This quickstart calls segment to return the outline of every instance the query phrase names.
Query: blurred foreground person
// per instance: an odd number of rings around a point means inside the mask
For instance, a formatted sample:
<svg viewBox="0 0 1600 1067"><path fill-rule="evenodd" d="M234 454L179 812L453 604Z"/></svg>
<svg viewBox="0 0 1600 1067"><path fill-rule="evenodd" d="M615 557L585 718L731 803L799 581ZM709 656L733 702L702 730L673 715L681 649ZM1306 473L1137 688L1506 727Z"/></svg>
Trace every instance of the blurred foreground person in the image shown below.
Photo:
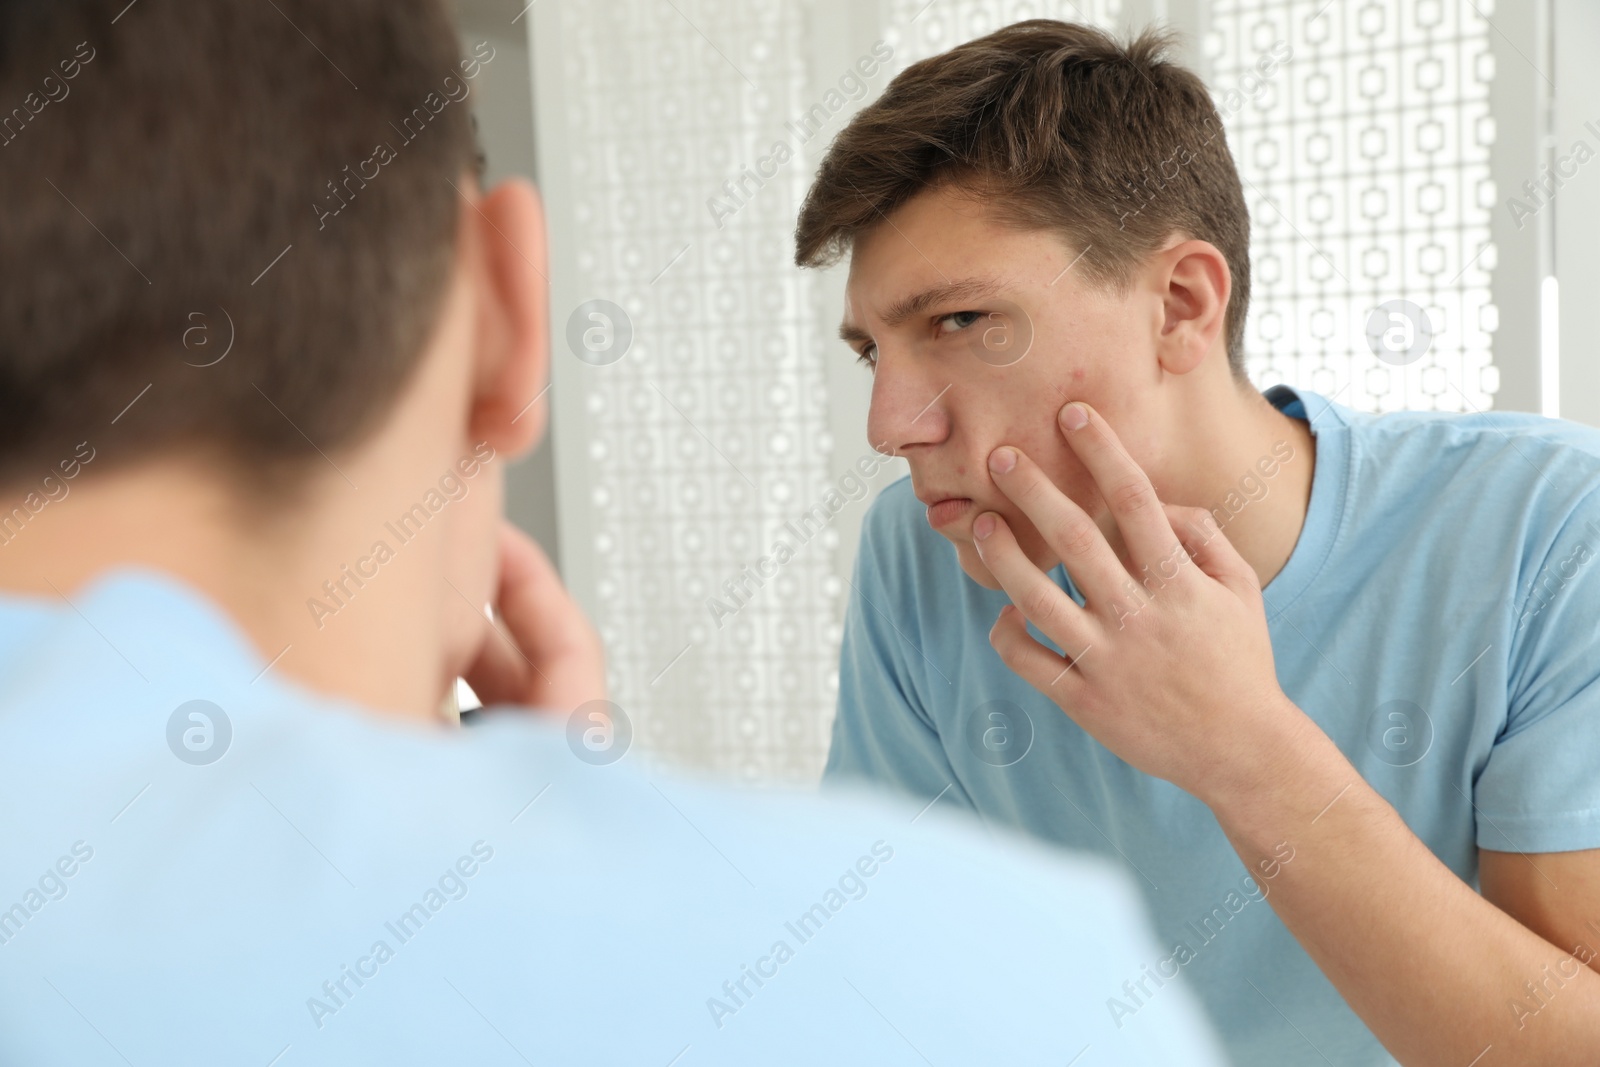
<svg viewBox="0 0 1600 1067"><path fill-rule="evenodd" d="M1164 949L1144 934L1136 892L1118 872L986 835L978 825L863 797L734 792L647 769L607 713L599 643L535 545L502 522L503 468L543 434L549 334L542 207L525 182L480 189L468 107L491 47L461 55L444 9L426 0L172 2L0 3L0 372L0 854L0 1060L9 1063L802 1063L1209 1064L1218 1062L1186 988L1153 970ZM437 712L458 675L497 709L463 731ZM1139 990L1139 1026L1111 1017L1105 1001Z"/></svg>

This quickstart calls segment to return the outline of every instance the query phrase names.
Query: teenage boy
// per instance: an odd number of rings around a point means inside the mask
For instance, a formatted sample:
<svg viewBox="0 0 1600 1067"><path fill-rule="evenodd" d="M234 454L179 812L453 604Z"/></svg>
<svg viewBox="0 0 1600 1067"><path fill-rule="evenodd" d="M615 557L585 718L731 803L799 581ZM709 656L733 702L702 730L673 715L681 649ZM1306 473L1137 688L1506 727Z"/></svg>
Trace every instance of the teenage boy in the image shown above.
<svg viewBox="0 0 1600 1067"><path fill-rule="evenodd" d="M911 477L887 488L866 517L846 625L830 778L874 779L1125 865L1154 913L1167 953L1103 1003L1124 1032L1144 1026L1147 1007L1178 974L1193 981L1239 1064L1580 1064L1600 1049L1600 937L1600 583L1600 433L1522 414L1368 416L1301 389L1255 390L1245 375L1243 334L1249 285L1248 214L1217 114L1200 80L1164 59L1159 36L1122 45L1089 28L1037 20L1012 26L909 67L832 143L798 219L797 262L813 266L851 255L843 336L874 371L868 437L910 461Z"/></svg>
<svg viewBox="0 0 1600 1067"><path fill-rule="evenodd" d="M500 521L503 468L543 431L548 329L542 211L525 182L479 190L466 99L492 48L462 59L443 5L425 0L62 0L46 3L0 2L0 101L25 113L0 158L0 750L0 1060L7 1064L758 1063L909 1062L923 1049L947 1063L1218 1063L1183 989L1161 997L1162 1032L1118 1033L1096 1001L1155 954L1118 872L1002 843L913 807L737 793L615 765L621 722L604 716L598 643L541 555ZM439 721L440 701L463 672L488 702L578 711L570 726L504 713L463 732ZM998 942L968 916L999 901L1021 935Z"/></svg>

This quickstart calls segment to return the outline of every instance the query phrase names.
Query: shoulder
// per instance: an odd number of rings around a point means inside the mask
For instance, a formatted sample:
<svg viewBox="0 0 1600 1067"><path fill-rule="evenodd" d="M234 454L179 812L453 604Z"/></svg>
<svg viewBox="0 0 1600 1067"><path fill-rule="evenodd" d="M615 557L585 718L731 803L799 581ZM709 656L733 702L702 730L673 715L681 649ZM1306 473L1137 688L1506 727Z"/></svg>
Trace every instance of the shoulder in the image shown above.
<svg viewBox="0 0 1600 1067"><path fill-rule="evenodd" d="M1514 412L1456 414L1399 412L1383 415L1346 415L1343 422L1351 436L1350 463L1357 499L1368 513L1410 512L1414 523L1444 522L1453 526L1452 542L1479 542L1501 554L1518 545L1525 561L1540 558L1565 529L1600 516L1600 430L1573 422Z"/></svg>
<svg viewBox="0 0 1600 1067"><path fill-rule="evenodd" d="M1419 473L1457 467L1480 471L1485 476L1524 484L1540 473L1592 480L1600 471L1600 430L1570 421L1517 412L1489 412L1458 414L1431 412L1396 412L1382 415L1346 413L1345 423L1359 447L1361 462L1376 465L1414 464Z"/></svg>

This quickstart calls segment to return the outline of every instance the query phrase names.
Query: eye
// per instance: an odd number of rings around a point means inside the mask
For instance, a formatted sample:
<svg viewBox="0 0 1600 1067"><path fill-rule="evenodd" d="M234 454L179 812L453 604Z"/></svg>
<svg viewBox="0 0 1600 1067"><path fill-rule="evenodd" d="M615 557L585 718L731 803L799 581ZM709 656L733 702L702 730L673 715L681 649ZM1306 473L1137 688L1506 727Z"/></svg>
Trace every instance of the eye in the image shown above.
<svg viewBox="0 0 1600 1067"><path fill-rule="evenodd" d="M862 348L858 354L858 363L864 364L870 368L875 368L877 356L877 351L876 344L872 342L867 342Z"/></svg>
<svg viewBox="0 0 1600 1067"><path fill-rule="evenodd" d="M976 311L960 311L942 317L936 321L940 335L945 335L963 330L982 318L984 313Z"/></svg>

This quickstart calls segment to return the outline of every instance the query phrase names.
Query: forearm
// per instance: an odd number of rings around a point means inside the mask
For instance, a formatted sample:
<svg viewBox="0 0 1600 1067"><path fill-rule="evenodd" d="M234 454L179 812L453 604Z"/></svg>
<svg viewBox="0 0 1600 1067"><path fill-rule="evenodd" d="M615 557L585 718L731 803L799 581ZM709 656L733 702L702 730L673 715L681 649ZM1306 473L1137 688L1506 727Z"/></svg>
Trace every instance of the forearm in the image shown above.
<svg viewBox="0 0 1600 1067"><path fill-rule="evenodd" d="M1407 1067L1505 1063L1552 1065L1592 1064L1600 1041L1600 979L1570 947L1554 946L1489 903L1436 858L1315 724L1291 708L1293 725L1271 767L1207 800L1237 852L1253 871L1285 840L1294 848L1294 861L1278 868L1266 898L1309 955L1378 1038Z"/></svg>

